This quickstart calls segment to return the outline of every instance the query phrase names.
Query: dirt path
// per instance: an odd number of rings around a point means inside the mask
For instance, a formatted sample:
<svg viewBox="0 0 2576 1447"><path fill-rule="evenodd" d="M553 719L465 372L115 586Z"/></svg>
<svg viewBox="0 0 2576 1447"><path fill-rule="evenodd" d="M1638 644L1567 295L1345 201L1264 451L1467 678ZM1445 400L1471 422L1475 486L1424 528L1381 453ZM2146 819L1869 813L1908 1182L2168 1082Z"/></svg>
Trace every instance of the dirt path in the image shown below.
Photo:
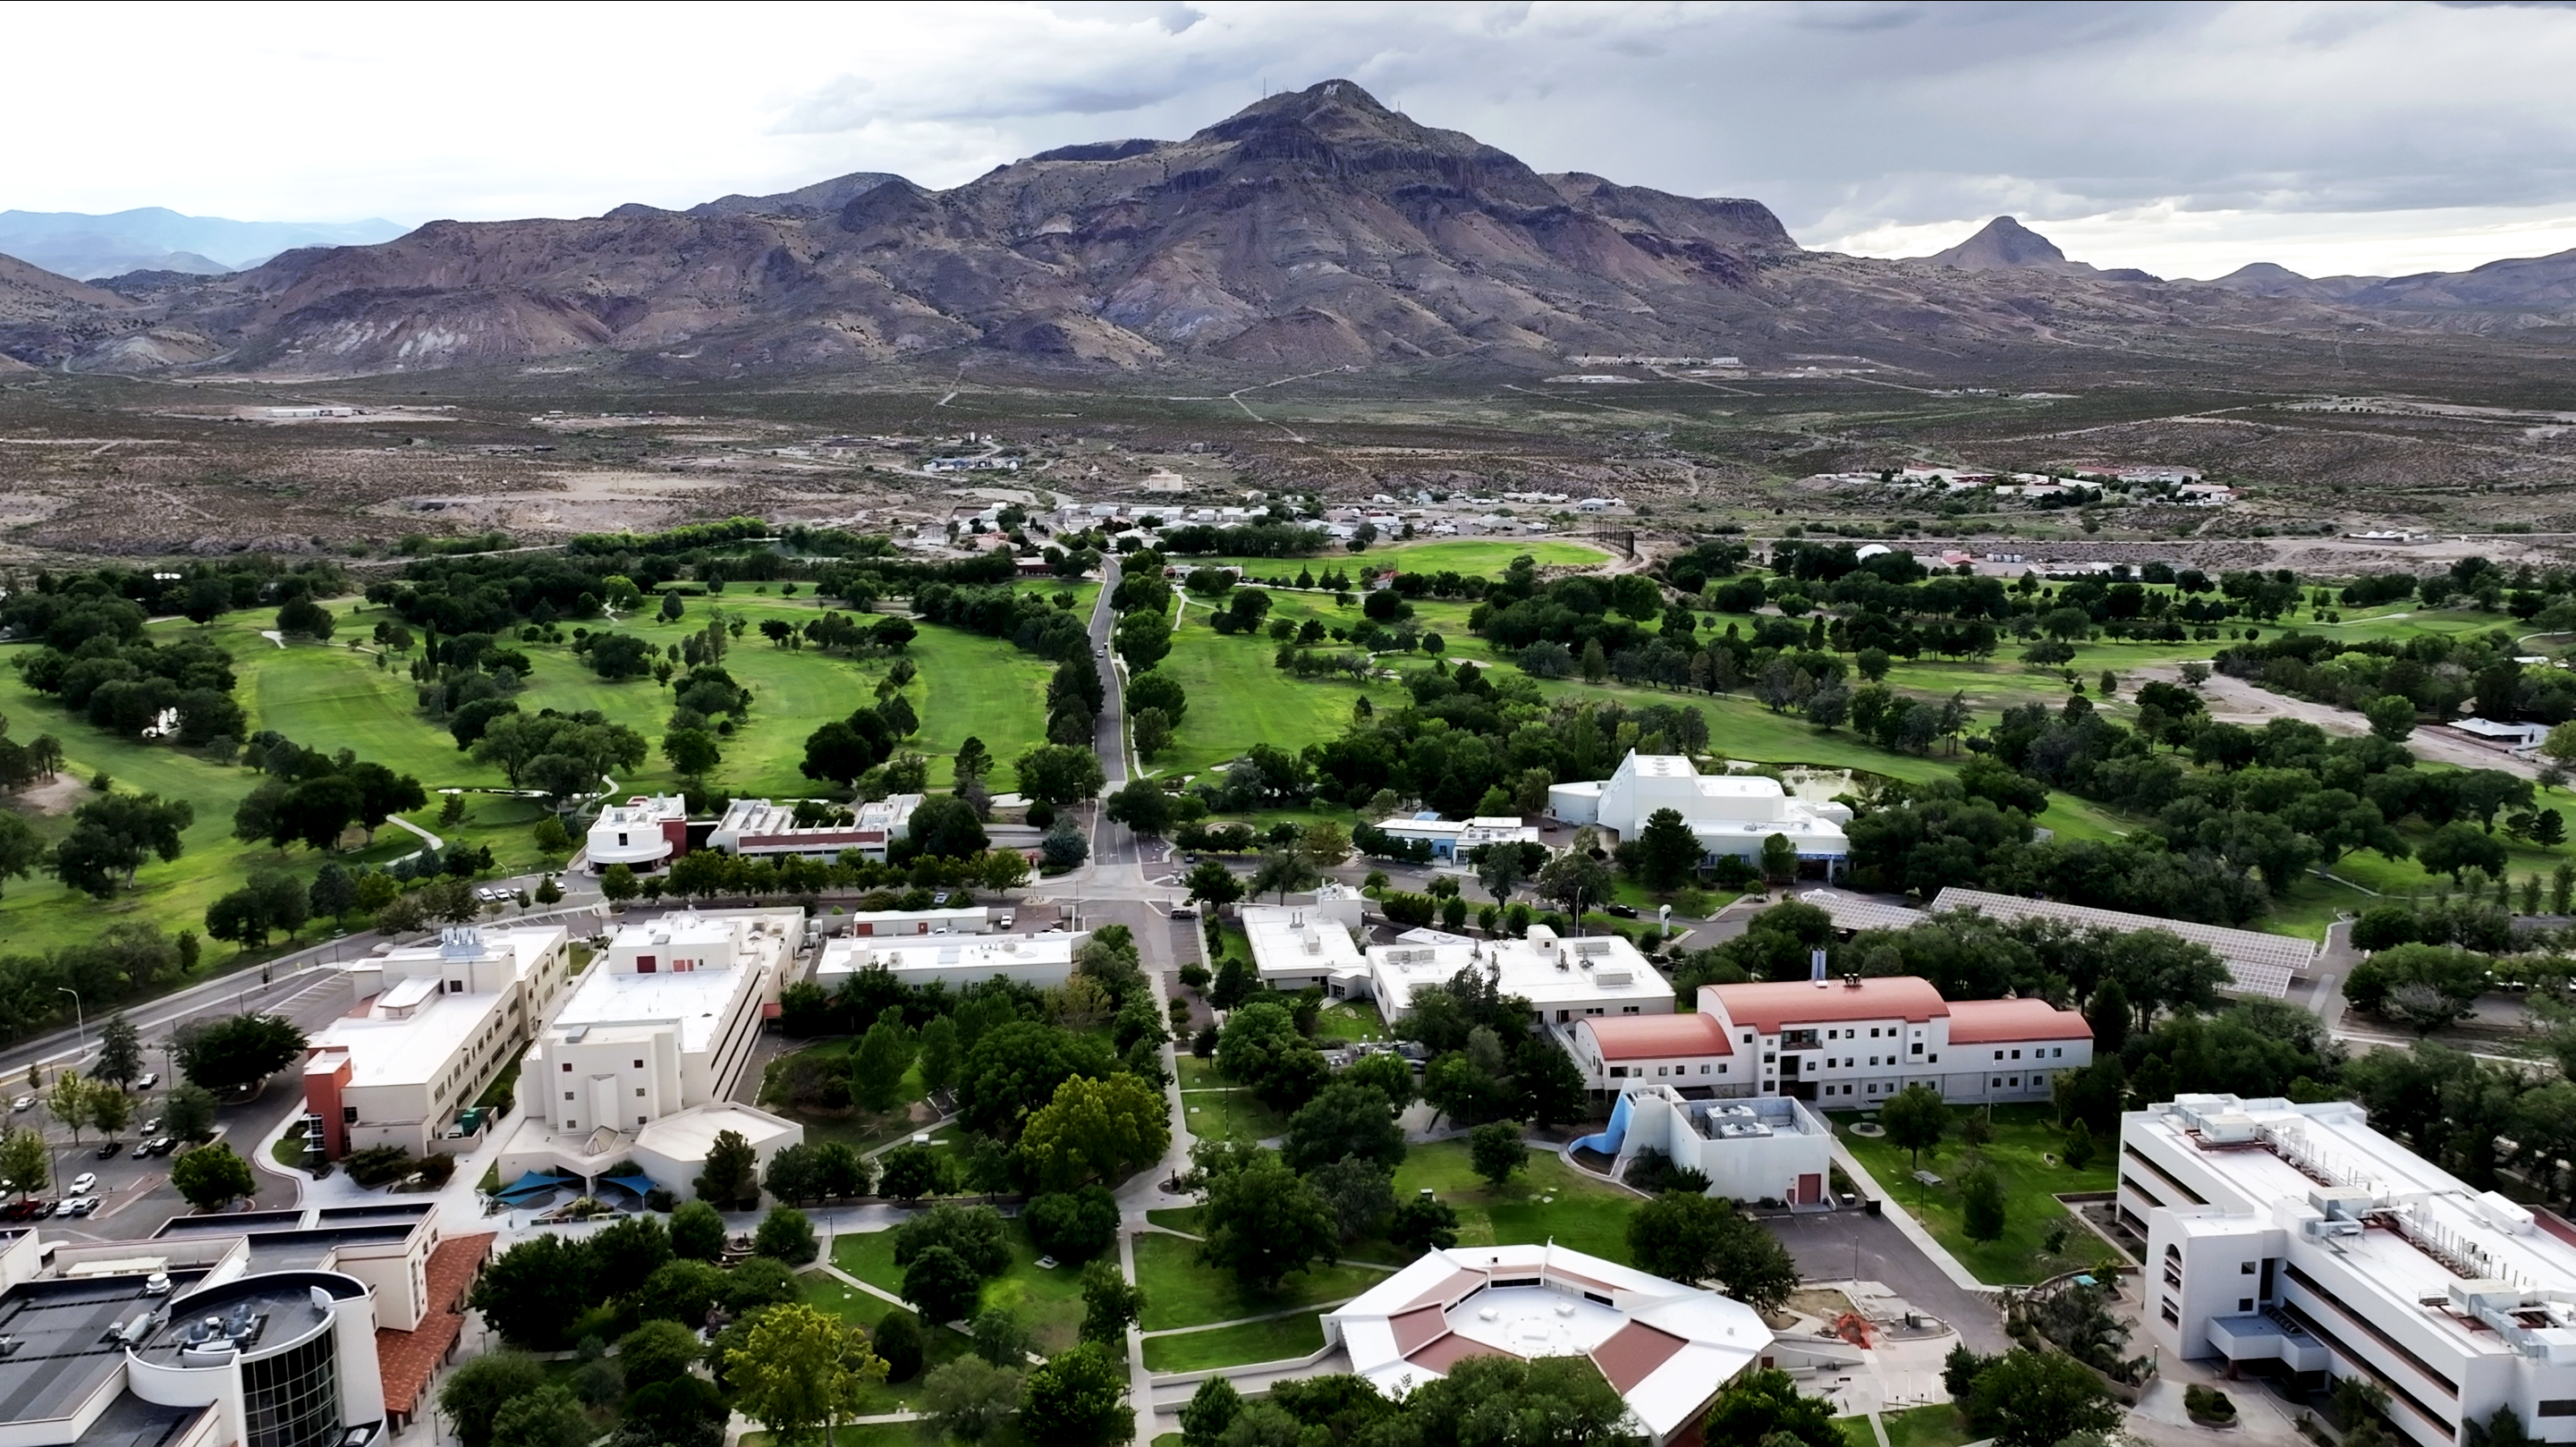
<svg viewBox="0 0 2576 1447"><path fill-rule="evenodd" d="M2354 712L2265 690L2242 680L2214 672L2201 689L2211 719L2259 727L2275 718L2293 718L2316 724L2331 734L2358 735L2367 731L2367 722ZM2470 769L2497 769L2535 780L2544 764L2480 745L2455 735L2440 726L2420 727L2405 742L2420 758ZM2135 679L2180 682L2178 665L2140 667L2131 674Z"/></svg>

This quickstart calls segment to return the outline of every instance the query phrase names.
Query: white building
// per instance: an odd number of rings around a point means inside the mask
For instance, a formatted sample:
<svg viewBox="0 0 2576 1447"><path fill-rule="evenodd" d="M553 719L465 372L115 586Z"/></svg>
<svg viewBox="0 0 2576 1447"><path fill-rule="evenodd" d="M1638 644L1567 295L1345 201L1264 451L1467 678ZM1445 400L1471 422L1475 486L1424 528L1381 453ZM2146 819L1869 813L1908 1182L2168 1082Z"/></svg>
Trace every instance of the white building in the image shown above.
<svg viewBox="0 0 2576 1447"><path fill-rule="evenodd" d="M730 1100L805 939L805 918L799 909L683 912L623 927L523 1057L518 1085L518 1121L498 1157L502 1180L557 1167L590 1177L620 1159L633 1158L657 1183L686 1197L716 1130L735 1129L752 1141L763 1163L779 1148L802 1140L802 1127Z"/></svg>
<svg viewBox="0 0 2576 1447"><path fill-rule="evenodd" d="M2516 751L2534 750L2545 741L2550 731L2550 725L2539 723L2521 723L2490 721L2476 716L2455 721L2448 726L2454 730L2484 744Z"/></svg>
<svg viewBox="0 0 2576 1447"><path fill-rule="evenodd" d="M860 938L989 933L1006 926L1013 912L977 906L922 910L861 911L838 917L837 923L845 925L847 935Z"/></svg>
<svg viewBox="0 0 2576 1447"><path fill-rule="evenodd" d="M2118 1204L2122 1220L2146 1236L2143 1318L2156 1345L2177 1355L2292 1373L2308 1385L2356 1374L2388 1389L2390 1420L2416 1442L2447 1447L2502 1407L2540 1441L2576 1441L2576 1228L2491 1192L2480 1193L2369 1127L2364 1110L2348 1102L2307 1104L2219 1095L2185 1095L2122 1119Z"/></svg>
<svg viewBox="0 0 2576 1447"><path fill-rule="evenodd" d="M586 834L584 861L589 871L595 875L618 863L639 874L658 870L686 849L686 800L680 795L631 796L624 804L605 807Z"/></svg>
<svg viewBox="0 0 2576 1447"><path fill-rule="evenodd" d="M1411 1008L1412 992L1426 985L1446 985L1461 969L1476 968L1493 980L1500 995L1523 998L1533 1006L1533 1023L1563 1028L1583 1019L1670 1015L1676 1007L1670 983L1627 939L1614 935L1562 939L1547 925L1534 925L1525 939L1473 940L1444 934L1434 941L1372 946L1366 951L1369 991L1390 1024Z"/></svg>
<svg viewBox="0 0 2576 1447"><path fill-rule="evenodd" d="M1566 824L1599 826L1616 832L1622 841L1636 838L1655 811L1672 808L1690 827L1709 858L1727 854L1758 861L1768 838L1785 835L1801 860L1824 860L1830 873L1850 853L1844 826L1852 817L1846 805L1792 800L1777 780L1761 775L1701 775L1687 756L1643 755L1631 751L1608 780L1553 784L1549 790L1550 812Z"/></svg>
<svg viewBox="0 0 2576 1447"><path fill-rule="evenodd" d="M1326 1342L1344 1347L1354 1371L1389 1396L1399 1397L1476 1356L1584 1356L1621 1396L1652 1447L1697 1439L1697 1424L1716 1395L1738 1375L1775 1354L1772 1332L1751 1308L1733 1299L1560 1247L1534 1244L1436 1249L1322 1319Z"/></svg>
<svg viewBox="0 0 2576 1447"><path fill-rule="evenodd" d="M1669 1084L1647 1084L1622 1091L1607 1129L1574 1145L1614 1157L1613 1175L1622 1175L1637 1152L1650 1149L1664 1153L1675 1166L1700 1171L1711 1181L1707 1194L1736 1200L1815 1204L1823 1202L1829 1189L1831 1129L1821 1118L1795 1099L1762 1096L1747 1100L1694 1100Z"/></svg>
<svg viewBox="0 0 2576 1447"><path fill-rule="evenodd" d="M945 985L952 990L1000 976L1020 984L1043 988L1062 986L1071 978L1074 956L1090 935L1057 931L1032 935L918 936L835 938L825 941L813 973L814 982L832 991L863 970L882 967L907 986Z"/></svg>
<svg viewBox="0 0 2576 1447"><path fill-rule="evenodd" d="M792 807L764 799L734 799L708 838L708 847L747 857L798 857L825 862L837 860L845 851L854 850L870 860L883 861L893 838L903 830L924 796L902 794L858 805L850 824L797 826Z"/></svg>
<svg viewBox="0 0 2576 1447"><path fill-rule="evenodd" d="M1867 1106L1919 1081L1953 1101L2048 1100L2055 1075L2091 1063L2092 1032L2080 1014L2031 999L1947 1002L1930 982L1918 977L1853 977L1846 980L1702 986L1694 1014L1666 1019L1586 1018L1574 1022L1569 1047L1594 1089L1618 1090L1639 1079L1720 1097L1786 1095L1843 1109Z"/></svg>
<svg viewBox="0 0 2576 1447"><path fill-rule="evenodd" d="M1454 862L1465 859L1471 850L1484 844L1503 842L1540 842L1537 828L1525 825L1518 816L1475 816L1463 821L1441 819L1435 812L1382 820L1377 827L1393 839L1428 841L1433 862Z"/></svg>
<svg viewBox="0 0 2576 1447"><path fill-rule="evenodd" d="M488 930L463 925L443 930L438 944L399 948L349 973L362 998L356 1010L317 1033L303 1071L308 1111L322 1121L326 1157L338 1159L353 1150L391 1144L416 1154L461 1148L441 1143L468 1135L458 1118L568 992L574 968L568 932L559 925Z"/></svg>
<svg viewBox="0 0 2576 1447"><path fill-rule="evenodd" d="M1348 892L1327 889L1312 904L1240 906L1237 918L1246 933L1252 960L1263 983L1290 993L1319 984L1332 999L1368 994L1369 966L1354 937L1361 920L1361 898Z"/></svg>

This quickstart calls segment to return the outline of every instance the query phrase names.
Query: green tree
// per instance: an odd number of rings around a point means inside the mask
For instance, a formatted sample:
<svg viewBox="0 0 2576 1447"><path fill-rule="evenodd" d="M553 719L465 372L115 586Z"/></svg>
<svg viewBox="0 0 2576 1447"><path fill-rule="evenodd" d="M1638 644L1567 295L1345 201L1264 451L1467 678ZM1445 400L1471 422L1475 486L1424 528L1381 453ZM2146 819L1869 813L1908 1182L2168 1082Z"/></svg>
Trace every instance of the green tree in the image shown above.
<svg viewBox="0 0 2576 1447"><path fill-rule="evenodd" d="M1097 1258L1085 1268L1083 1278L1084 1317L1079 1330L1081 1340L1116 1345L1123 1343L1127 1326L1140 1322L1146 1299L1142 1288L1128 1283L1113 1262Z"/></svg>
<svg viewBox="0 0 2576 1447"><path fill-rule="evenodd" d="M1990 1242L2001 1238L2007 1223L2007 1199L1999 1177L1992 1167L1981 1164L1970 1170L1960 1184L1964 1231L1970 1239L1981 1242Z"/></svg>
<svg viewBox="0 0 2576 1447"><path fill-rule="evenodd" d="M587 1293L592 1257L579 1243L548 1235L529 1238L494 1258L476 1279L469 1300L489 1325L512 1344L538 1350L554 1350L565 1344L561 1337L573 1317L565 1308L568 1301L580 1301Z"/></svg>
<svg viewBox="0 0 2576 1447"><path fill-rule="evenodd" d="M702 729L690 728L674 730L665 734L660 751L677 773L690 783L693 789L702 787L705 776L718 767L723 759L719 739L712 732Z"/></svg>
<svg viewBox="0 0 2576 1447"><path fill-rule="evenodd" d="M746 1209L758 1203L757 1152L738 1131L721 1130L711 1144L703 1171L692 1184L698 1198L720 1209Z"/></svg>
<svg viewBox="0 0 2576 1447"><path fill-rule="evenodd" d="M1538 875L1534 889L1540 897L1558 905L1579 921L1582 912L1607 900L1611 894L1612 880L1607 866L1578 850L1570 850L1551 859Z"/></svg>
<svg viewBox="0 0 2576 1447"><path fill-rule="evenodd" d="M888 1380L894 1382L908 1381L919 1374L926 1354L918 1318L909 1311L897 1307L885 1313L871 1333L871 1344L888 1366Z"/></svg>
<svg viewBox="0 0 2576 1447"><path fill-rule="evenodd" d="M2403 1023L2424 1036L2469 1014L2492 978L2487 958L2471 951L2448 946L2408 943L2377 951L2353 967L2343 986L2345 998L2357 1008Z"/></svg>
<svg viewBox="0 0 2576 1447"><path fill-rule="evenodd" d="M1683 1283L1716 1280L1726 1293L1762 1311L1776 1310L1798 1289L1799 1277L1794 1261L1777 1239L1726 1201L1689 1191L1667 1191L1639 1207L1625 1231L1631 1254L1639 1269Z"/></svg>
<svg viewBox="0 0 2576 1447"><path fill-rule="evenodd" d="M494 1415L490 1437L491 1447L587 1447L597 1434L581 1402L567 1386L550 1381L532 1391L506 1401Z"/></svg>
<svg viewBox="0 0 2576 1447"><path fill-rule="evenodd" d="M122 1091L111 1086L101 1086L93 1091L88 1102L88 1120L102 1135L111 1140L117 1139L132 1119L132 1099Z"/></svg>
<svg viewBox="0 0 2576 1447"><path fill-rule="evenodd" d="M971 1443L983 1442L1020 1405L1024 1377L1019 1370L996 1365L972 1354L951 1361L930 1372L922 1387L924 1416L950 1439Z"/></svg>
<svg viewBox="0 0 2576 1447"><path fill-rule="evenodd" d="M1067 1190L1094 1180L1114 1183L1134 1171L1161 1158L1170 1145L1167 1098L1123 1071L1104 1080L1075 1077L1063 1081L1047 1104L1029 1118L1020 1142L1019 1152L1043 1190Z"/></svg>
<svg viewBox="0 0 2576 1447"><path fill-rule="evenodd" d="M1435 1249L1447 1249L1457 1244L1460 1219L1454 1207L1449 1202L1418 1194L1400 1201L1389 1220L1387 1236L1413 1257Z"/></svg>
<svg viewBox="0 0 2576 1447"><path fill-rule="evenodd" d="M89 1124L91 1100L99 1089L77 1071L65 1069L58 1074L54 1084L45 1097L46 1108L56 1121L71 1131L75 1145L79 1144L80 1132Z"/></svg>
<svg viewBox="0 0 2576 1447"><path fill-rule="evenodd" d="M1007 1306L993 1305L980 1310L969 1325L974 1355L993 1365L1016 1368L1024 1366L1034 1347L1034 1338L1025 1322Z"/></svg>
<svg viewBox="0 0 2576 1447"><path fill-rule="evenodd" d="M203 1141L212 1135L216 1116L216 1102L210 1091L193 1084L181 1084L168 1092L163 1109L164 1131L176 1141Z"/></svg>
<svg viewBox="0 0 2576 1447"><path fill-rule="evenodd" d="M641 893L641 886L629 865L618 863L609 866L600 873L599 886L603 897L613 904L623 904L636 898Z"/></svg>
<svg viewBox="0 0 2576 1447"><path fill-rule="evenodd" d="M949 1015L941 1015L926 1023L921 1029L917 1045L916 1062L925 1089L935 1092L954 1086L959 1065L959 1044L954 1020Z"/></svg>
<svg viewBox="0 0 2576 1447"><path fill-rule="evenodd" d="M1469 1154L1472 1169L1498 1190L1510 1176L1525 1168L1529 1154L1519 1122L1499 1121L1477 1127L1470 1133Z"/></svg>
<svg viewBox="0 0 2576 1447"><path fill-rule="evenodd" d="M1844 1447L1830 1399L1800 1394L1787 1372L1765 1367L1742 1375L1722 1389L1701 1422L1705 1441L1759 1445L1766 1447Z"/></svg>
<svg viewBox="0 0 2576 1447"><path fill-rule="evenodd" d="M171 1166L171 1182L182 1198L201 1211L256 1193L256 1183L249 1165L226 1145L219 1143L195 1148L180 1155Z"/></svg>
<svg viewBox="0 0 2576 1447"><path fill-rule="evenodd" d="M1392 1105L1378 1088L1343 1078L1327 1086L1291 1117L1282 1153L1288 1166L1305 1174L1348 1157L1358 1157L1392 1170L1406 1155L1404 1133ZM1390 1055L1376 1058L1394 1059L1402 1067L1401 1058Z"/></svg>
<svg viewBox="0 0 2576 1447"><path fill-rule="evenodd" d="M1134 1413L1126 1401L1128 1377L1125 1361L1098 1343L1084 1342L1050 1360L1029 1374L1021 1406L1021 1426L1026 1439L1053 1447L1105 1447L1130 1440L1134 1434Z"/></svg>
<svg viewBox="0 0 2576 1447"><path fill-rule="evenodd" d="M1025 752L1016 763L1020 791L1029 798L1058 807L1096 796L1106 781L1098 757L1088 748L1048 743Z"/></svg>
<svg viewBox="0 0 2576 1447"><path fill-rule="evenodd" d="M1225 1169L1212 1173L1206 1183L1206 1233L1201 1250L1203 1260L1230 1273L1247 1288L1267 1294L1285 1277L1332 1253L1339 1236L1330 1208L1314 1187L1269 1151L1257 1148L1237 1153Z"/></svg>
<svg viewBox="0 0 2576 1447"><path fill-rule="evenodd" d="M90 1070L92 1078L113 1084L121 1089L129 1086L144 1073L143 1054L139 1030L120 1012L110 1017L101 1028L99 1057Z"/></svg>
<svg viewBox="0 0 2576 1447"><path fill-rule="evenodd" d="M1244 894L1243 882L1222 861L1202 858L1185 877L1184 882L1189 888L1188 899L1214 907L1220 907L1240 900Z"/></svg>
<svg viewBox="0 0 2576 1447"><path fill-rule="evenodd" d="M2442 826L2417 849L2417 860L2428 873L2449 873L2455 886L2463 884L2466 873L2473 869L2486 873L2490 878L2501 878L2508 862L2508 852L2504 842L2468 823L2455 821Z"/></svg>
<svg viewBox="0 0 2576 1447"><path fill-rule="evenodd" d="M301 1058L309 1043L302 1029L276 1015L242 1014L183 1026L175 1034L177 1064L188 1081L215 1092L249 1090Z"/></svg>
<svg viewBox="0 0 2576 1447"><path fill-rule="evenodd" d="M1667 808L1652 811L1637 838L1634 858L1637 877L1653 891L1668 892L1679 887L1698 869L1706 850L1678 811Z"/></svg>
<svg viewBox="0 0 2576 1447"><path fill-rule="evenodd" d="M1159 837L1170 827L1173 810L1172 798L1155 780L1139 778L1128 783L1110 796L1104 808L1107 817L1126 826L1137 835Z"/></svg>
<svg viewBox="0 0 2576 1447"><path fill-rule="evenodd" d="M2096 1155L2096 1148L2089 1125L2079 1117L2070 1127L2061 1154L2063 1159L2069 1168L2082 1171Z"/></svg>
<svg viewBox="0 0 2576 1447"><path fill-rule="evenodd" d="M863 1336L811 1307L793 1303L773 1307L752 1318L746 1344L728 1353L726 1378L740 1410L762 1423L781 1439L799 1440L821 1427L829 1438L832 1425L855 1410L863 1385L885 1379L886 1363L873 1352Z"/></svg>
<svg viewBox="0 0 2576 1447"><path fill-rule="evenodd" d="M2080 1432L2105 1433L2117 1428L2122 1414L2102 1382L2081 1363L2058 1353L2015 1348L1987 1365L1974 1380L1963 1409L1974 1429L1993 1437L1998 1447L2051 1447Z"/></svg>
<svg viewBox="0 0 2576 1447"><path fill-rule="evenodd" d="M0 884L11 878L26 879L45 861L45 840L27 819L16 813L0 811Z"/></svg>
<svg viewBox="0 0 2576 1447"><path fill-rule="evenodd" d="M889 1007L866 1031L851 1064L851 1087L853 1096L867 1109L884 1113L901 1104L903 1078L911 1063L914 1045L902 1022L900 1007Z"/></svg>
<svg viewBox="0 0 2576 1447"><path fill-rule="evenodd" d="M901 1288L902 1298L916 1307L926 1322L941 1323L964 1319L972 1311L980 1297L983 1279L957 1252L944 1245L925 1248L906 1265Z"/></svg>
<svg viewBox="0 0 2576 1447"><path fill-rule="evenodd" d="M1936 1090L1918 1081L1884 1100L1877 1119L1891 1145L1909 1151L1909 1165L1919 1168L1922 1151L1936 1151L1950 1123L1951 1109Z"/></svg>
<svg viewBox="0 0 2576 1447"><path fill-rule="evenodd" d="M803 1212L788 1206L772 1206L757 1229L753 1243L755 1253L794 1266L801 1266L814 1260L819 1253L819 1244L811 1223Z"/></svg>
<svg viewBox="0 0 2576 1447"><path fill-rule="evenodd" d="M1242 1411L1242 1398L1230 1381L1221 1375L1205 1378L1178 1414L1182 1447L1219 1447L1227 1431Z"/></svg>
<svg viewBox="0 0 2576 1447"><path fill-rule="evenodd" d="M1481 1356L1457 1363L1444 1377L1420 1385L1406 1398L1404 1417L1420 1431L1419 1442L1452 1444L1546 1444L1557 1447L1634 1441L1623 1430L1628 1417L1627 1403L1590 1361L1579 1356L1547 1357L1526 1361L1504 1356ZM1711 1435L1708 1441L1733 1443L1735 1439Z"/></svg>
<svg viewBox="0 0 2576 1447"><path fill-rule="evenodd" d="M0 1134L0 1178L22 1198L47 1191L51 1178L51 1154L41 1133L31 1128L12 1128Z"/></svg>
<svg viewBox="0 0 2576 1447"><path fill-rule="evenodd" d="M503 1407L544 1387L550 1381L539 1360L519 1352L505 1350L468 1358L455 1367L440 1388L438 1402L464 1447L490 1447L495 1419Z"/></svg>
<svg viewBox="0 0 2576 1447"><path fill-rule="evenodd" d="M2374 700L2363 707L2363 712L2375 737L2393 743L2401 743L2413 732L2418 711L2412 699L2402 695L2391 694Z"/></svg>

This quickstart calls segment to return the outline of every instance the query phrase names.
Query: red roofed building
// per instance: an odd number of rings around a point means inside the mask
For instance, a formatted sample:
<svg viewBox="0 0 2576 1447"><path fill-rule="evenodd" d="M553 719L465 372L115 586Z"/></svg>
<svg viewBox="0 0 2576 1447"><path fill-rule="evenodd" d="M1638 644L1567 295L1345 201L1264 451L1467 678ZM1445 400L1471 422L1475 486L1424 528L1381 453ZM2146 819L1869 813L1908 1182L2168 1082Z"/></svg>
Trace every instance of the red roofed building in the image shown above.
<svg viewBox="0 0 2576 1447"><path fill-rule="evenodd" d="M1870 977L1821 982L1765 982L1701 987L1693 1014L1583 1019L1564 1040L1596 1091L1662 1085L1697 1096L1786 1095L1834 1108L1865 1107L1917 1081L1956 1101L2046 1100L2057 1073L2091 1063L2092 1031L2080 1014L2035 999L1947 1002L1930 981L1917 977Z"/></svg>

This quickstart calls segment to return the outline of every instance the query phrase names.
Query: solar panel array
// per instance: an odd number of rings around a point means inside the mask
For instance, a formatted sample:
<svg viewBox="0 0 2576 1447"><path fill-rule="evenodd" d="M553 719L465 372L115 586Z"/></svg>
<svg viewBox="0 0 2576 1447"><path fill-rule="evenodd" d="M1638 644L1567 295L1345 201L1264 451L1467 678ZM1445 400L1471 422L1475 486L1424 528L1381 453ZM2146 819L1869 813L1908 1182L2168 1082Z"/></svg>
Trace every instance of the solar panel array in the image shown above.
<svg viewBox="0 0 2576 1447"><path fill-rule="evenodd" d="M2293 977L2312 968L2319 946L2304 939L1952 887L1944 889L1931 906L1936 911L1972 909L1991 919L2009 923L2029 919L2057 920L2077 927L2129 931L2157 928L2211 949L2230 969L2236 992L2278 998L2286 996Z"/></svg>

